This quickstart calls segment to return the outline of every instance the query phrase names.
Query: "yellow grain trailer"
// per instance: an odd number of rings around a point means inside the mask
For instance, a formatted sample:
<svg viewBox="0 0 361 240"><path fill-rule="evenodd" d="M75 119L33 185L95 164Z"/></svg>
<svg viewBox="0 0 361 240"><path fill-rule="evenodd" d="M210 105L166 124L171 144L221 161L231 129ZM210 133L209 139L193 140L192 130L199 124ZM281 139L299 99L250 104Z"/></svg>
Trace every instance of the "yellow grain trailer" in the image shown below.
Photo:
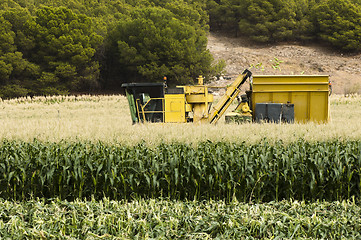
<svg viewBox="0 0 361 240"><path fill-rule="evenodd" d="M318 76L296 75L281 76L283 75L272 76L254 75L251 81L251 104L254 111L257 109L257 104L264 103L280 103L285 104L289 103L294 105L294 121L299 122L306 122L310 121L317 122L328 122L330 118L329 103L329 77L325 75ZM255 114L252 115L255 119Z"/></svg>

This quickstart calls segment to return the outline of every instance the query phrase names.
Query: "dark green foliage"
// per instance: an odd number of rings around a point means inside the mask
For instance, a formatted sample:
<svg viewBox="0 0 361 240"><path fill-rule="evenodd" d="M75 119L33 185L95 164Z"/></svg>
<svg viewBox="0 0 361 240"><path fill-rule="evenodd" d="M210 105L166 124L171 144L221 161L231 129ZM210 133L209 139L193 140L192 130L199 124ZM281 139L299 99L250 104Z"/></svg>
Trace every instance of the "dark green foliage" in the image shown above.
<svg viewBox="0 0 361 240"><path fill-rule="evenodd" d="M29 93L28 89L25 88L19 85L15 84L7 84L0 89L0 93L3 98L7 98L22 97L27 96Z"/></svg>
<svg viewBox="0 0 361 240"><path fill-rule="evenodd" d="M361 5L356 4L349 0L328 0L326 1L322 1L314 7L312 16L313 16L314 23L316 26L316 31L318 36L323 40L341 49L346 50L361 50Z"/></svg>
<svg viewBox="0 0 361 240"><path fill-rule="evenodd" d="M50 83L55 80L60 89L67 90L76 90L96 88L99 77L99 64L94 59L94 55L96 50L103 41L102 37L96 34L93 29L91 19L83 15L78 15L65 8L53 8L45 7L36 12L37 16L34 23L28 27L31 35L34 39L36 52L31 57L32 60L42 66L44 70L54 73L58 81L53 78L50 82L46 79Z"/></svg>
<svg viewBox="0 0 361 240"><path fill-rule="evenodd" d="M239 23L240 31L245 34L249 34L252 39L261 42L283 41L288 40L298 40L304 33L301 27L298 26L299 24L310 25L304 17L304 13L301 8L300 11L296 11L296 2L287 0L274 0L270 1L258 0L253 1L245 1L245 7L247 10ZM298 19L302 19L302 23L296 20ZM303 1L297 1L300 5ZM294 34L298 30L298 34Z"/></svg>
<svg viewBox="0 0 361 240"><path fill-rule="evenodd" d="M220 73L225 65L212 63L213 59L206 47L209 28L233 33L237 36L245 36L256 42L264 43L286 41L309 41L318 40L345 51L361 51L361 4L360 0L185 0L91 0L87 1L73 0L40 0L36 1L14 0L3 0L0 4L0 97L12 97L28 95L66 94L70 92L90 92L104 89L119 90L122 82L148 81L159 81L167 74L170 85L190 83L199 75L205 75L206 79Z"/></svg>
<svg viewBox="0 0 361 240"><path fill-rule="evenodd" d="M116 40L117 50L119 52L118 61L123 68L121 70L127 74L128 79L133 77L139 81L161 81L164 75L168 76L169 83L185 83L199 75L208 75L212 60L211 54L206 50L207 40L206 31L194 27L191 20L181 20L173 13L169 10L157 7L147 7L133 10L131 17L120 21L113 34L115 35L112 39Z"/></svg>
<svg viewBox="0 0 361 240"><path fill-rule="evenodd" d="M83 15L75 14L70 9L62 8L42 7L35 12L36 16L31 16L29 12L23 9L10 9L0 13L2 23L0 29L3 40L0 44L0 88L0 97L6 98L23 96L28 95L44 95L63 94L73 90L93 89L97 87L99 79L99 64L94 58L96 51L103 40L101 36L95 33L91 19Z"/></svg>
<svg viewBox="0 0 361 240"><path fill-rule="evenodd" d="M119 20L109 33L106 44L107 68L106 76L107 80L105 84L116 87L121 85L124 81L129 82L142 81L149 82L154 81L158 82L163 80L163 76L167 76L169 84L173 85L181 83L190 83L199 75L205 75L207 79L210 76L218 73L220 65L213 66L211 63L213 59L206 47L207 43L208 21L208 17L205 9L205 4L200 1L153 1L126 1L133 6L127 15Z"/></svg>
<svg viewBox="0 0 361 240"><path fill-rule="evenodd" d="M256 42L271 42L290 41L321 40L330 45L346 51L359 51L361 47L361 4L359 0L323 0L319 1L311 0L229 0L216 1L212 0L206 5L210 15L210 23L211 29L221 29L235 32L237 36L239 32L244 36L248 37Z"/></svg>
<svg viewBox="0 0 361 240"><path fill-rule="evenodd" d="M1 55L5 53L10 52L15 50L14 43L15 39L15 33L11 30L12 26L10 22L5 19L1 16L0 19L0 53Z"/></svg>
<svg viewBox="0 0 361 240"><path fill-rule="evenodd" d="M40 67L24 58L23 53L27 51L28 48L32 46L33 41L27 38L24 33L24 25L30 18L30 17L27 11L11 9L0 14L0 34L1 38L0 45L0 97L5 97L5 98L26 96L26 95L31 94L32 85L32 81L36 81L36 80L40 73ZM24 50L22 52L18 50Z"/></svg>
<svg viewBox="0 0 361 240"><path fill-rule="evenodd" d="M237 0L231 0L217 1L211 0L207 2L207 9L210 16L210 25L211 29L218 30L218 29L231 31L235 32L236 37L239 29L238 23L244 16L246 10L245 6L245 2Z"/></svg>
<svg viewBox="0 0 361 240"><path fill-rule="evenodd" d="M257 42L268 42L309 39L309 35L312 29L312 25L309 21L307 15L309 11L309 1L307 0L296 1L292 0L246 0L242 1L234 0L226 0L219 3L215 1L209 1L208 8L210 12L210 23L212 28L224 28L239 32L244 36L249 37Z"/></svg>
<svg viewBox="0 0 361 240"><path fill-rule="evenodd" d="M65 94L71 92L88 92L101 89L119 89L122 83L142 80L148 82L161 80L163 76L167 74L170 83L187 83L193 78L201 74L208 76L215 74L219 70L221 65L212 65L212 57L206 48L208 27L208 16L205 10L205 1L193 1L121 0L82 1L76 0L66 0L56 1L42 0L36 1L8 0L0 3L0 41L0 58L7 58L6 53L19 54L21 64L28 63L38 70L24 73L13 71L16 67L8 61L0 61L0 97L11 97L9 89L18 89L7 85L17 86L26 90L13 95L14 97L26 94L32 95ZM129 33L132 39L128 38Z"/></svg>
<svg viewBox="0 0 361 240"><path fill-rule="evenodd" d="M36 197L71 199L86 197L121 199L130 199L134 197L168 197L172 199L217 199L231 201L234 197L241 201L254 201L259 202L285 199L314 200L320 199L331 200L349 199L353 196L360 200L361 194L360 178L361 160L361 141L342 142L338 141L309 143L302 140L286 146L281 143L273 145L264 142L249 146L245 144L217 143L204 142L195 147L184 144L162 144L153 149L141 144L133 147L85 143L42 143L35 141L31 143L3 141L0 150L0 198L21 200Z"/></svg>

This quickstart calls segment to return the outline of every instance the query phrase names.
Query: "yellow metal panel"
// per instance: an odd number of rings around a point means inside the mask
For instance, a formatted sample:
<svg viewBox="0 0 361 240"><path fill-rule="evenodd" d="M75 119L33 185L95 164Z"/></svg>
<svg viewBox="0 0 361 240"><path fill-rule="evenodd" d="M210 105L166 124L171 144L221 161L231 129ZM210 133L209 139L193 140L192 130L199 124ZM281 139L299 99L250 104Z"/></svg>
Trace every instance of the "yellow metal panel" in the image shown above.
<svg viewBox="0 0 361 240"><path fill-rule="evenodd" d="M255 107L255 104L258 103L271 103L273 98L272 99L273 94L271 93L259 93L257 94L253 94L252 97L252 107L254 111Z"/></svg>
<svg viewBox="0 0 361 240"><path fill-rule="evenodd" d="M184 93L187 94L203 94L207 91L205 90L209 91L208 90L206 86L176 86L179 87L183 87L184 89Z"/></svg>
<svg viewBox="0 0 361 240"><path fill-rule="evenodd" d="M186 101L189 103L202 103L209 102L207 103L213 102L213 95L211 94L207 94L207 96L204 94L194 94L190 95L187 95L186 97Z"/></svg>
<svg viewBox="0 0 361 240"><path fill-rule="evenodd" d="M298 122L305 122L309 119L308 102L308 93L302 92L296 92L292 93L292 99L290 102L294 104L295 121Z"/></svg>
<svg viewBox="0 0 361 240"><path fill-rule="evenodd" d="M321 122L325 119L328 119L329 117L329 113L325 107L321 104L318 103L321 103L328 102L328 96L322 93L315 92L311 92L313 93L310 93L310 117L312 121Z"/></svg>
<svg viewBox="0 0 361 240"><path fill-rule="evenodd" d="M187 103L186 102L185 109L186 112L191 112L192 110L192 105Z"/></svg>
<svg viewBox="0 0 361 240"><path fill-rule="evenodd" d="M182 122L186 122L185 115L185 95L183 94L165 94L165 122L172 123Z"/></svg>
<svg viewBox="0 0 361 240"><path fill-rule="evenodd" d="M328 87L329 80L328 76L313 76L302 75L298 76L253 76L252 89L252 107L255 111L255 103L265 103L269 102L276 103L285 103L289 102L294 104L295 118L295 122L305 122L309 121L322 122L327 122L329 119L329 104Z"/></svg>
<svg viewBox="0 0 361 240"><path fill-rule="evenodd" d="M260 84L273 82L277 84L285 83L289 85L290 84L298 84L302 83L305 84L310 83L308 84L317 83L315 84L327 83L328 85L328 80L329 76L327 75L254 75L253 78L253 83L258 83Z"/></svg>
<svg viewBox="0 0 361 240"><path fill-rule="evenodd" d="M290 92L288 91L295 92L297 91L300 92L321 91L328 92L328 82L326 86L326 84L309 84L305 83L299 84L293 84L287 85L289 84L281 84L269 83L265 84L258 84L256 92Z"/></svg>
<svg viewBox="0 0 361 240"><path fill-rule="evenodd" d="M290 93L288 92L280 92L276 94L277 96L277 97L276 101L273 102L277 103L284 103L291 102L290 99ZM274 93L273 95L275 95Z"/></svg>

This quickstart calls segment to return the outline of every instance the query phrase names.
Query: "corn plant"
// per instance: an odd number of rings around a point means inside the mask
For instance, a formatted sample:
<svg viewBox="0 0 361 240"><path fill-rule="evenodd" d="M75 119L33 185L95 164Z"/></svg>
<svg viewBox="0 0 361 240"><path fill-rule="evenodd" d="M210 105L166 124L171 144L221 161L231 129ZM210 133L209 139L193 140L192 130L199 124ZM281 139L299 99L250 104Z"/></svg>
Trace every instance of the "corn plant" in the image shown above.
<svg viewBox="0 0 361 240"><path fill-rule="evenodd" d="M278 143L270 144L265 141L252 145L221 142L203 142L195 146L179 143L163 143L154 148L142 143L135 146L112 145L103 143L73 142L46 143L34 140L33 142L11 141L3 141L0 146L0 197L7 199L22 200L34 197L67 199L90 198L100 199L106 197L113 199L125 199L166 197L170 199L210 199L231 201L235 198L245 202L258 202L288 199L310 200L314 201L319 199L332 200L350 199L352 197L361 198L361 141L351 141L309 142L302 140L288 144Z"/></svg>
<svg viewBox="0 0 361 240"><path fill-rule="evenodd" d="M354 200L329 202L324 201L309 203L302 201L284 201L259 204L252 204L233 201L229 203L222 201L177 201L162 199L142 199L130 201L115 201L105 198L97 201L93 199L86 201L82 200L70 201L56 199L50 200L32 200L23 202L0 200L0 238L5 239L247 239L361 239L361 208Z"/></svg>

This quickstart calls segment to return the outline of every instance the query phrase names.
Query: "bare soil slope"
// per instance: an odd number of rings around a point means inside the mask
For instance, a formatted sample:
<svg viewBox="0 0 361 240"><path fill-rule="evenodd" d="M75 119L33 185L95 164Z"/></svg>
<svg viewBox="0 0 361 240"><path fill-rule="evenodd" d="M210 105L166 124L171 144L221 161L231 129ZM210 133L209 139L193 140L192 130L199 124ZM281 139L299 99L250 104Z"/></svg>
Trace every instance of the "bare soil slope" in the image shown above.
<svg viewBox="0 0 361 240"><path fill-rule="evenodd" d="M210 33L208 40L208 48L216 60L222 59L226 61L225 75L233 78L247 68L252 70L253 74L262 75L295 75L299 74L312 75L329 75L333 86L333 92L337 94L361 93L361 54L355 55L348 55L336 52L319 45L304 46L290 43L277 45L265 45L261 46L241 38L226 37L216 33ZM223 80L215 82L216 85L228 84L232 80Z"/></svg>

